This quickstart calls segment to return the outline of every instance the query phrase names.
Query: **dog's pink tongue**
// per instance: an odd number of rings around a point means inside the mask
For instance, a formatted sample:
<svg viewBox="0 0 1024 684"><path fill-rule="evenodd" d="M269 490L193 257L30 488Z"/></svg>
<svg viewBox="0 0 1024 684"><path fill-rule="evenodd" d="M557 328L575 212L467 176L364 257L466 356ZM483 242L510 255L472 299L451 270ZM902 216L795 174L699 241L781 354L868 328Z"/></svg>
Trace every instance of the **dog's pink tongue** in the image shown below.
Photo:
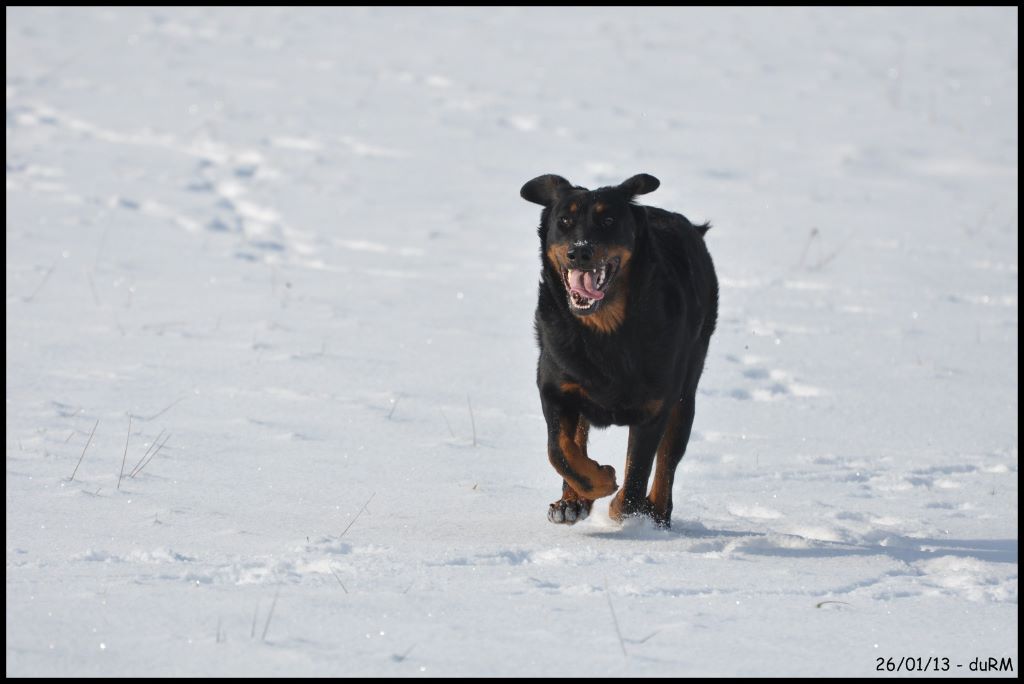
<svg viewBox="0 0 1024 684"><path fill-rule="evenodd" d="M594 287L592 272L573 269L569 271L568 278L571 292L575 292L588 299L597 300L603 299L604 293Z"/></svg>

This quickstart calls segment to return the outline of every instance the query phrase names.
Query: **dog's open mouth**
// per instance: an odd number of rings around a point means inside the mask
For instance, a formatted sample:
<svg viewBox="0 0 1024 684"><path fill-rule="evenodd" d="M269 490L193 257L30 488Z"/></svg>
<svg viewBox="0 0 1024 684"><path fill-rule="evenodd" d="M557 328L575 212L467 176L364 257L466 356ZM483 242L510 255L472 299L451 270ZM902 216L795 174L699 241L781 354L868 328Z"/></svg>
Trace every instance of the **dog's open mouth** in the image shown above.
<svg viewBox="0 0 1024 684"><path fill-rule="evenodd" d="M564 284L567 291L570 310L578 314L587 314L597 310L605 296L610 285L619 271L620 263L620 257L614 257L589 270L573 269L563 270L562 275Z"/></svg>

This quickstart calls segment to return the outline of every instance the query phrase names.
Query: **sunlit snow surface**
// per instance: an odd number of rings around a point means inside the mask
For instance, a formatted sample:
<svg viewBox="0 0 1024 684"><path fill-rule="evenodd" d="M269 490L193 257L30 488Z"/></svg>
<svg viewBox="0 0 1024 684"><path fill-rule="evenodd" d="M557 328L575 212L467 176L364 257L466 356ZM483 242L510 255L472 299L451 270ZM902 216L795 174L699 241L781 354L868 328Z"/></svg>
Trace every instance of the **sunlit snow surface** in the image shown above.
<svg viewBox="0 0 1024 684"><path fill-rule="evenodd" d="M13 9L6 10L6 675L335 675L412 676L877 675L878 658L949 658L950 674L966 674L973 658L1018 658L1018 9L357 9ZM610 522L605 500L577 527L550 525L545 514L562 483L546 460L532 324L539 268L536 208L517 196L525 180L552 171L591 188L651 172L663 185L642 201L714 223L707 240L721 279L721 314L698 397L695 431L675 485L674 529ZM595 433L590 453L623 472L626 429Z"/></svg>

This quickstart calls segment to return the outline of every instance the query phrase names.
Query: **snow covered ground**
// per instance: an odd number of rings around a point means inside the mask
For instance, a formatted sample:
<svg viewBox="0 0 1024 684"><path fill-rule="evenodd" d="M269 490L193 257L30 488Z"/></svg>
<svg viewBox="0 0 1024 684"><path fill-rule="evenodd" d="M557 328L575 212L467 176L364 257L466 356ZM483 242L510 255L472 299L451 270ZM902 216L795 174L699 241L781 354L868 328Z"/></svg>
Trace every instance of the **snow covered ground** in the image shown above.
<svg viewBox="0 0 1024 684"><path fill-rule="evenodd" d="M951 674L967 674L974 658L1018 658L1018 9L999 9L466 9L8 8L6 14L6 675L339 675L408 676L877 675L878 658L947 658ZM651 172L663 187L642 201L714 223L707 240L721 279L721 316L698 397L696 431L676 482L675 527L664 533L639 520L615 526L601 501L588 521L568 529L545 520L561 484L545 456L545 430L535 386L532 320L538 276L537 209L517 196L523 181L550 171L592 187ZM590 453L622 471L626 430L595 433ZM130 478L147 449L156 456Z"/></svg>

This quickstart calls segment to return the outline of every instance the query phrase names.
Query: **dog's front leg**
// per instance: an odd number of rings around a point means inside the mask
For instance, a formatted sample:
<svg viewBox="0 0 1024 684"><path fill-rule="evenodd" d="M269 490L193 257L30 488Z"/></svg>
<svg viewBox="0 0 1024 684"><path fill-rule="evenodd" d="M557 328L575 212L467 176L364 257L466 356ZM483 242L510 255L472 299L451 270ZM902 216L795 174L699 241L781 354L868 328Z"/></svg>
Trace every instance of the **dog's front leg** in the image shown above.
<svg viewBox="0 0 1024 684"><path fill-rule="evenodd" d="M564 401L557 397L549 397L542 394L542 402L548 430L548 457L552 465L565 481L581 498L593 500L612 494L617 488L614 468L607 465L601 465L589 458L575 440L580 418L579 410L570 401Z"/></svg>
<svg viewBox="0 0 1024 684"><path fill-rule="evenodd" d="M565 524L572 525L585 519L589 516L594 500L582 497L563 479L563 493L561 498L549 505L548 516L549 521L558 524Z"/></svg>
<svg viewBox="0 0 1024 684"><path fill-rule="evenodd" d="M665 428L666 418L664 414L660 414L646 423L630 426L628 442L626 472L623 486L611 502L609 512L610 518L621 521L625 517L637 515L652 515L650 503L647 497L647 486L656 452Z"/></svg>

